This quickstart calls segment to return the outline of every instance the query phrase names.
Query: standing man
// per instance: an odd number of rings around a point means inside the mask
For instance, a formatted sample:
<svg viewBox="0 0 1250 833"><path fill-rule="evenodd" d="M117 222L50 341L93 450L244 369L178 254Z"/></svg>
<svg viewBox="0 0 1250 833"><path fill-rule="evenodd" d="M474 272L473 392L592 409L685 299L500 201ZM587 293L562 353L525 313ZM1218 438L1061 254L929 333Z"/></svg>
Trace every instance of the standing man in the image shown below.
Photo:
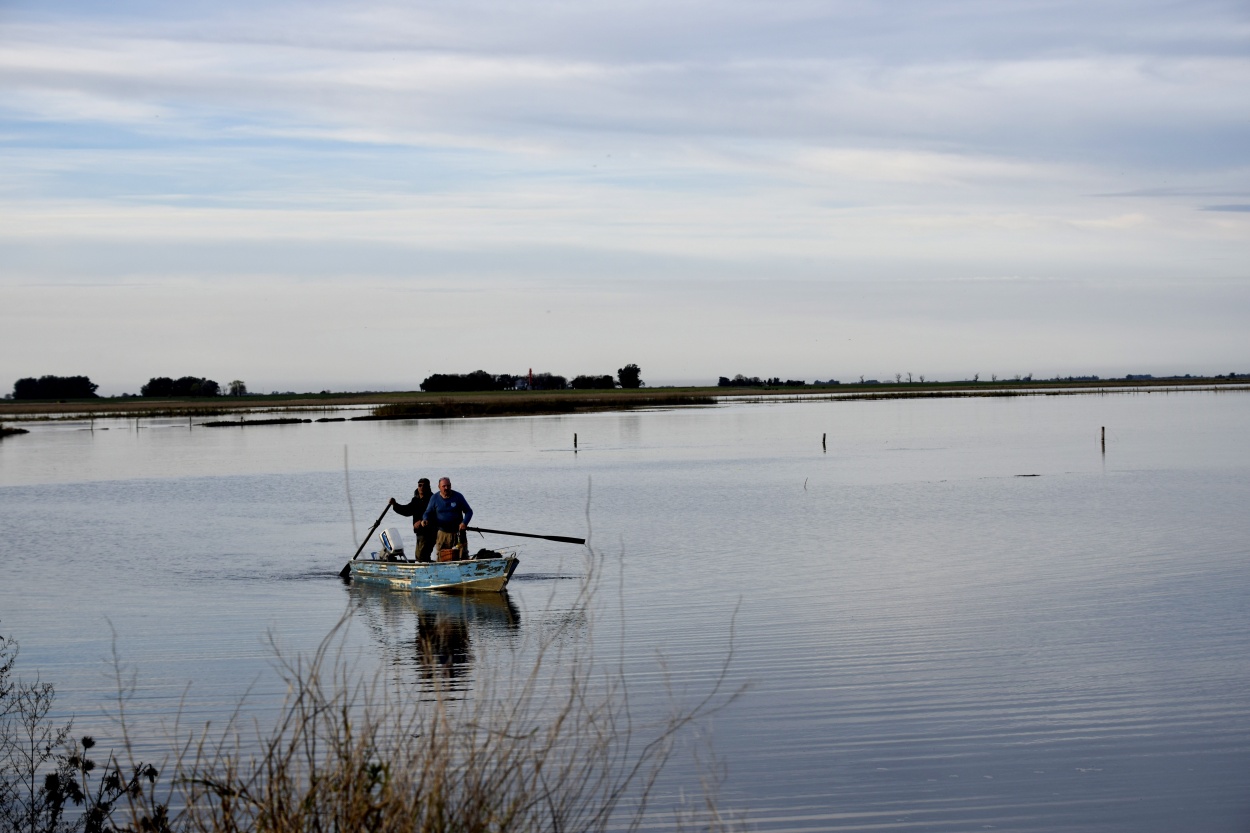
<svg viewBox="0 0 1250 833"><path fill-rule="evenodd" d="M392 497L389 504L398 514L413 518L413 530L416 537L415 548L415 560L419 562L431 562L431 553L435 544L434 530L423 527L422 520L432 495L429 478L420 478L412 499L408 504L400 504Z"/></svg>
<svg viewBox="0 0 1250 833"><path fill-rule="evenodd" d="M423 529L437 529L436 549L441 553L444 549L458 550L457 558L467 558L467 540L466 529L473 515L473 511L464 496L451 488L451 481L447 476L439 479L439 491L431 497L423 517L422 524Z"/></svg>

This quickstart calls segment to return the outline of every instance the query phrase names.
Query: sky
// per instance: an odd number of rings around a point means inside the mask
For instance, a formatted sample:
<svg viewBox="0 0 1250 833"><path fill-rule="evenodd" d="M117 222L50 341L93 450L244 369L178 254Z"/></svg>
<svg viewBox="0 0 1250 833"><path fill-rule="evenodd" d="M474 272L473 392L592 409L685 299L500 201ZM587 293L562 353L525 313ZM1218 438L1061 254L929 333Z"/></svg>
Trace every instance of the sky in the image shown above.
<svg viewBox="0 0 1250 833"><path fill-rule="evenodd" d="M153 375L243 379L252 391L414 389L433 372L604 374L636 362L647 384L714 383L722 374L847 381L912 373L932 378L1250 372L1250 5L1240 1L756 0L301 2L79 2L0 0L0 391L26 375L89 375L104 395L135 391Z"/></svg>

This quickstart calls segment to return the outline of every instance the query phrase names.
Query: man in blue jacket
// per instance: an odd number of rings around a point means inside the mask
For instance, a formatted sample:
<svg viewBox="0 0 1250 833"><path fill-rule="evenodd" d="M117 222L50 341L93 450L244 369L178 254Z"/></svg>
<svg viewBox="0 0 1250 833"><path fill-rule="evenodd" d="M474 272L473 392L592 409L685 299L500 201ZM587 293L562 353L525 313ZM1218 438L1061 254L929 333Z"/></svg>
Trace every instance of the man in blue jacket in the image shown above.
<svg viewBox="0 0 1250 833"><path fill-rule="evenodd" d="M431 497L422 520L423 527L437 529L435 549L439 553L448 548L457 551L457 558L467 557L467 540L466 529L474 513L464 496L451 488L451 481L447 476L439 479L439 491Z"/></svg>

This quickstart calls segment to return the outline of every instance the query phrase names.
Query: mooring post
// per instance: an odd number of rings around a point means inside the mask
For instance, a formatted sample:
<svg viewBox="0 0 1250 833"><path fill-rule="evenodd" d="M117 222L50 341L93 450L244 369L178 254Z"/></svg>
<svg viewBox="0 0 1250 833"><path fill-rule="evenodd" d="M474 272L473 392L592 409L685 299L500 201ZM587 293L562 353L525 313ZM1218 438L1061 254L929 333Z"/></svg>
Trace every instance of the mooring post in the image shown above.
<svg viewBox="0 0 1250 833"><path fill-rule="evenodd" d="M827 452L826 439L827 433L822 433L822 452Z"/></svg>
<svg viewBox="0 0 1250 833"><path fill-rule="evenodd" d="M1105 425L1101 429L1101 451L1105 456Z"/></svg>
<svg viewBox="0 0 1250 833"><path fill-rule="evenodd" d="M576 431L573 435L573 446L575 451L576 451L578 446L577 434Z"/></svg>

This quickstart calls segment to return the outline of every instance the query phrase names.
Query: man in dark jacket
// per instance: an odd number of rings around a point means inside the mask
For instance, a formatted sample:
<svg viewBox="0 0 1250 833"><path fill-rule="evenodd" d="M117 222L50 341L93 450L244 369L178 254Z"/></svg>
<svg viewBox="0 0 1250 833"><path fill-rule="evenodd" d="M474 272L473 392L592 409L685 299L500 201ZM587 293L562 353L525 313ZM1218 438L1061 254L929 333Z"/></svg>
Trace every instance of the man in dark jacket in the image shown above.
<svg viewBox="0 0 1250 833"><path fill-rule="evenodd" d="M408 504L400 504L392 497L389 504L398 514L413 518L413 531L416 536L415 551L415 559L419 562L429 562L435 543L435 530L422 526L422 521L431 497L430 482L428 478L420 478L412 499Z"/></svg>
<svg viewBox="0 0 1250 833"><path fill-rule="evenodd" d="M423 529L437 529L436 549L440 552L447 549L455 550L457 559L467 557L467 540L466 529L474 513L464 496L451 488L451 481L447 476L439 479L439 491L431 497L425 512L422 523Z"/></svg>

